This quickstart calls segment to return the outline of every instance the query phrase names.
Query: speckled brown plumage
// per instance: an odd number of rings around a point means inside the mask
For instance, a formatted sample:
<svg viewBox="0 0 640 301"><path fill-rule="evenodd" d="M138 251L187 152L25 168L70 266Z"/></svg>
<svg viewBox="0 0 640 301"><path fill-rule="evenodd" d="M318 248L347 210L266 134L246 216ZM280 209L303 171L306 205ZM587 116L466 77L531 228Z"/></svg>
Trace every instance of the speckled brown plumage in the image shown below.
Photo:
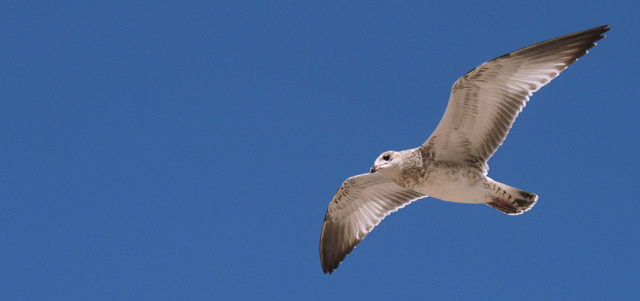
<svg viewBox="0 0 640 301"><path fill-rule="evenodd" d="M489 61L470 71L454 83L447 108L441 121L429 139L420 147L399 152L389 151L380 155L368 173L348 178L337 191L326 212L320 240L320 258L324 273L332 273L363 238L389 214L420 198L429 196L452 202L486 204L508 215L518 215L531 209L538 199L537 195L495 181L488 177L488 161L505 139L514 121L533 93L548 83L561 72L583 55L609 30L607 25L549 40L512 52Z"/></svg>

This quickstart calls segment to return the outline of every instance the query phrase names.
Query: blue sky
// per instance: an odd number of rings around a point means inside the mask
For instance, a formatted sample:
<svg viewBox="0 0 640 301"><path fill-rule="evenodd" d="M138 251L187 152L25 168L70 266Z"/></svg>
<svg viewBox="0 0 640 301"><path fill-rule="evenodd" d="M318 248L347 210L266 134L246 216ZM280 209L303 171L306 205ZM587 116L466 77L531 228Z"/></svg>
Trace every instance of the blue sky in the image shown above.
<svg viewBox="0 0 640 301"><path fill-rule="evenodd" d="M470 298L493 299L640 299L640 228L637 190L640 109L638 105L640 4L636 2L539 1L523 4L504 2L289 2L245 1L199 2L43 2L5 1L0 6L1 135L0 204L1 299L272 299L459 299ZM489 165L491 178L541 196L533 210L512 218L487 206L449 203L425 198L386 218L346 259L333 275L322 274L317 247L326 208L338 187L347 177L366 172L380 152L417 147L427 139L443 115L452 83L469 70L490 59L540 41L609 23L613 29L583 58L534 95Z"/></svg>

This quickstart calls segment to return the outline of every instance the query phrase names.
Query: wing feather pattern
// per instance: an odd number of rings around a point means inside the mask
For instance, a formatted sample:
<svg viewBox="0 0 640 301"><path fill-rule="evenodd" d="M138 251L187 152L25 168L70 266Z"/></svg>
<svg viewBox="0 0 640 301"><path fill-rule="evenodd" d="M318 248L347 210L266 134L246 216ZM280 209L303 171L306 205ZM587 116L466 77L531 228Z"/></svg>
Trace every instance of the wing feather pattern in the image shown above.
<svg viewBox="0 0 640 301"><path fill-rule="evenodd" d="M521 112L531 95L556 77L603 38L608 26L601 26L595 28L542 42L502 56L487 62L470 71L454 83L445 114L433 134L421 147L423 152L440 160L464 164L476 167L486 174L488 170L487 162L504 140L517 116ZM320 257L324 273L332 273L361 240L389 214L426 195L400 186L381 172L353 176L346 180L337 191L326 212L320 240Z"/></svg>
<svg viewBox="0 0 640 301"><path fill-rule="evenodd" d="M320 257L324 273L332 273L344 259L367 234L387 216L415 200L426 196L418 192L404 188L396 184L387 176L381 173L370 173L352 177L346 180L338 190L330 204L326 213L320 241Z"/></svg>
<svg viewBox="0 0 640 301"><path fill-rule="evenodd" d="M435 131L422 147L432 148L437 160L457 162L475 166L486 173L488 169L487 162L504 140L517 116L522 110L532 94L548 83L590 49L595 46L595 42L603 38L603 34L609 30L607 25L560 37L532 45L489 61L468 72L454 83L445 114Z"/></svg>

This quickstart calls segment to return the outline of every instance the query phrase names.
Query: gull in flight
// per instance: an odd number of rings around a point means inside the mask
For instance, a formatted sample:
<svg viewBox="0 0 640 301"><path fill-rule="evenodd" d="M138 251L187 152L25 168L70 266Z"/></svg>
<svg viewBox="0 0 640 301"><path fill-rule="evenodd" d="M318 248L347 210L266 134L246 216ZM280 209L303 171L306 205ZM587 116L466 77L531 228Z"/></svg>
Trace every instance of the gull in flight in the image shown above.
<svg viewBox="0 0 640 301"><path fill-rule="evenodd" d="M488 161L505 139L514 121L533 93L548 83L595 45L610 28L606 25L537 43L486 62L464 75L454 83L446 110L438 126L426 142L418 148L401 151L386 151L378 157L368 173L349 178L340 187L328 207L324 220L320 241L320 259L324 273L332 273L361 240L388 215L418 199L430 196L446 201L464 203L484 203L504 213L511 215L521 214L532 208L538 199L537 195L498 182L488 177Z"/></svg>

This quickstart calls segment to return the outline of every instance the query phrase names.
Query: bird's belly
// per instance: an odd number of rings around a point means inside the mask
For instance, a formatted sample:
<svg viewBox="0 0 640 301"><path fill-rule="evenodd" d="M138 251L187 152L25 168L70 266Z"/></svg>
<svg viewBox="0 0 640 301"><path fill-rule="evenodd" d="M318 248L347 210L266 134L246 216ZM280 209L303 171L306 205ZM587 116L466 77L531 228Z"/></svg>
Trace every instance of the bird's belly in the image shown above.
<svg viewBox="0 0 640 301"><path fill-rule="evenodd" d="M426 180L416 186L414 190L418 191L431 197L437 198L446 201L462 203L487 203L486 177L478 172L461 170L456 172L449 171L435 172L431 172Z"/></svg>

